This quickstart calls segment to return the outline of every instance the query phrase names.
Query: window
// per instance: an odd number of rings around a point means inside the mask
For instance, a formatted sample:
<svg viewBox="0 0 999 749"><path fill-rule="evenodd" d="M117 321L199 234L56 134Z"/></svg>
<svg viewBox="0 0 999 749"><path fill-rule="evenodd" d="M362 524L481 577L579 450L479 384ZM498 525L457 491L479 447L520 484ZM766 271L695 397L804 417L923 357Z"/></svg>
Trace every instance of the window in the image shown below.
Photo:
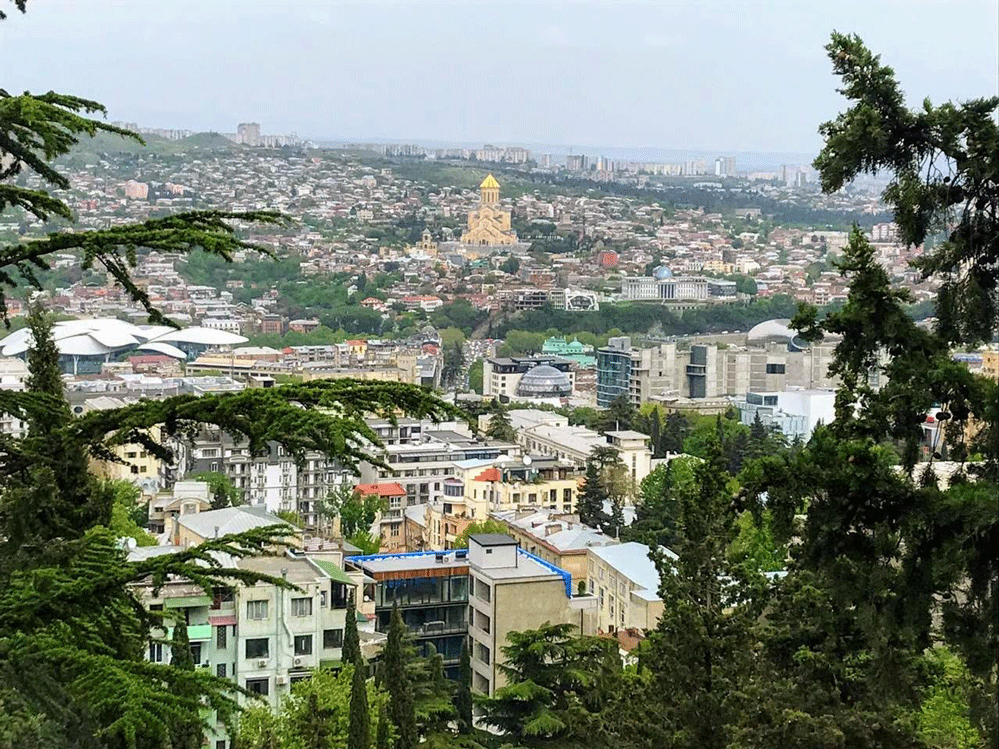
<svg viewBox="0 0 999 749"><path fill-rule="evenodd" d="M291 614L295 617L301 617L310 616L312 613L312 597L301 597L299 598L293 598L291 602Z"/></svg>
<svg viewBox="0 0 999 749"><path fill-rule="evenodd" d="M216 628L216 649L225 649L227 646L227 633L225 624Z"/></svg>
<svg viewBox="0 0 999 749"><path fill-rule="evenodd" d="M269 694L269 678L257 678L255 679L247 679L245 683L245 688L249 691L256 694L264 696Z"/></svg>
<svg viewBox="0 0 999 749"><path fill-rule="evenodd" d="M226 676L226 663L221 663L216 665L216 676L223 678L227 677Z"/></svg>
<svg viewBox="0 0 999 749"><path fill-rule="evenodd" d="M294 637L294 652L296 656L308 655L312 655L312 635L299 635Z"/></svg>
<svg viewBox="0 0 999 749"><path fill-rule="evenodd" d="M781 363L780 364L774 363L768 363L766 366L766 374L785 374L785 364Z"/></svg>
<svg viewBox="0 0 999 749"><path fill-rule="evenodd" d="M332 649L342 647L343 641L343 629L327 629L323 631L323 645L324 649Z"/></svg>
<svg viewBox="0 0 999 749"><path fill-rule="evenodd" d="M490 660L491 655L490 650L487 646L481 643L477 643L476 650L476 655L479 660L489 666Z"/></svg>
<svg viewBox="0 0 999 749"><path fill-rule="evenodd" d="M247 639L245 650L246 658L250 659L257 658L269 658L269 638L258 638L256 639Z"/></svg>
<svg viewBox="0 0 999 749"><path fill-rule="evenodd" d="M150 643L149 656L149 660L155 663L159 663L163 662L163 643Z"/></svg>
<svg viewBox="0 0 999 749"><path fill-rule="evenodd" d="M268 601L266 600L247 601L247 618L253 620L260 620L268 618Z"/></svg>

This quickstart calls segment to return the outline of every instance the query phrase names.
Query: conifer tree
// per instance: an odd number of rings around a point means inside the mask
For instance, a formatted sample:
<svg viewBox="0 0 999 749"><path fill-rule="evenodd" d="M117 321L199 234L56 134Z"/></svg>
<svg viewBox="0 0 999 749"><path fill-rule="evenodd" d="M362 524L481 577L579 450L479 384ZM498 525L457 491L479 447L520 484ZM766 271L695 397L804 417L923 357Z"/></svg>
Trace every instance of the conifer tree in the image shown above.
<svg viewBox="0 0 999 749"><path fill-rule="evenodd" d="M382 662L384 686L390 695L389 708L389 716L395 728L395 749L415 749L419 741L416 720L413 686L410 678L409 659L406 646L407 629L403 621L397 605L394 605L387 640L383 653Z"/></svg>
<svg viewBox="0 0 999 749"><path fill-rule="evenodd" d="M651 673L651 695L660 702L659 723L649 726L658 743L680 749L725 749L740 711L739 696L750 674L754 624L762 601L763 578L745 568L731 566L728 559L729 546L734 536L734 505L722 449L717 436L708 445L706 460L695 467L695 491L681 493L678 499L682 536L676 544L675 555L660 546L650 553L659 571L663 613L655 630L651 633L647 665Z"/></svg>
<svg viewBox="0 0 999 749"><path fill-rule="evenodd" d="M171 643L171 658L170 665L174 668L182 669L188 671L194 671L196 666L190 645L186 621L178 620L174 626ZM170 742L170 749L200 749L203 743L204 733L200 720L196 716L192 719L180 720L172 729Z"/></svg>
<svg viewBox="0 0 999 749"><path fill-rule="evenodd" d="M467 636L463 639L459 665L459 673L458 686L455 695L455 703L457 714L457 724L460 733L468 733L472 730L473 710L473 704L471 690L472 673L468 640Z"/></svg>
<svg viewBox="0 0 999 749"><path fill-rule="evenodd" d="M361 651L357 626L357 621L355 593L351 591L345 616L345 626L342 647L342 663L346 665L351 664L359 668L363 667L363 657Z"/></svg>
<svg viewBox="0 0 999 749"><path fill-rule="evenodd" d="M580 518L580 522L594 528L601 528L606 523L606 514L604 510L604 503L608 496L604 486L598 462L591 459L587 463L584 481L581 489L578 495L576 508Z"/></svg>
<svg viewBox="0 0 999 749"><path fill-rule="evenodd" d="M497 408L488 423L485 435L491 439L508 442L516 442L516 434L513 428L509 417L505 410L501 408Z"/></svg>
<svg viewBox="0 0 999 749"><path fill-rule="evenodd" d="M353 666L352 689L351 688L347 749L370 749L370 724L366 682L361 664L357 663Z"/></svg>
<svg viewBox="0 0 999 749"><path fill-rule="evenodd" d="M378 725L376 735L376 749L391 749L390 744L390 738L389 727L390 721L384 705L379 713Z"/></svg>

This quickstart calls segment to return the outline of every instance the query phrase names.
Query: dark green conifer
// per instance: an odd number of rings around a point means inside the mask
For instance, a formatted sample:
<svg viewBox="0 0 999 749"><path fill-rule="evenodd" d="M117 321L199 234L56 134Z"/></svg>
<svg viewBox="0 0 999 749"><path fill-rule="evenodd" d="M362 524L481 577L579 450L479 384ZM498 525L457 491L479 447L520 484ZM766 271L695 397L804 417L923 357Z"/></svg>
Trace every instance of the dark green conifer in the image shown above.
<svg viewBox="0 0 999 749"><path fill-rule="evenodd" d="M370 724L366 682L361 664L354 664L353 671L349 717L347 749L370 749Z"/></svg>

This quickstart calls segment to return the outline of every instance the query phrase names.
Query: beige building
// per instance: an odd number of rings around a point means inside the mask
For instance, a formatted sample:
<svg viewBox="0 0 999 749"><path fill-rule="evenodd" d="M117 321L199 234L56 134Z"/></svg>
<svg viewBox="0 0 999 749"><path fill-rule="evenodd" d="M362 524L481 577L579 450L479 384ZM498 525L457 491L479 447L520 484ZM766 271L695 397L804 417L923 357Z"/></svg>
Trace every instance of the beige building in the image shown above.
<svg viewBox="0 0 999 749"><path fill-rule="evenodd" d="M512 632L536 628L546 623L573 623L585 634L592 634L592 609L596 600L591 596L573 597L569 574L538 560L519 548L516 539L500 534L473 535L469 540L468 558L469 568L469 614L468 631L472 671L472 687L476 692L491 696L508 682L498 664L503 662L502 647L508 644L507 636Z"/></svg>
<svg viewBox="0 0 999 749"><path fill-rule="evenodd" d="M158 492L149 502L148 525L150 532L160 534L173 527L173 519L181 515L188 515L211 510L211 492L207 482L199 481L177 481L169 491Z"/></svg>
<svg viewBox="0 0 999 749"><path fill-rule="evenodd" d="M479 207L469 212L466 231L461 235L461 243L469 245L500 246L517 244L517 236L511 227L511 212L504 209L499 204L500 185L490 173L480 185L480 202Z"/></svg>
<svg viewBox="0 0 999 749"><path fill-rule="evenodd" d="M454 462L452 476L443 481L443 495L426 506L426 537L429 548L440 549L454 548L454 543L470 523L483 521L493 513L520 509L524 507L541 508L569 515L574 512L579 488L578 470L575 465L551 458L517 458L504 456L496 459L474 459Z"/></svg>
<svg viewBox="0 0 999 749"><path fill-rule="evenodd" d="M589 548L613 545L619 543L614 538L580 523L571 516L560 515L550 510L534 509L500 511L491 516L507 525L507 533L519 543L521 548L551 564L570 573L573 583L573 590L578 591L580 582L588 581L588 563L587 552Z"/></svg>
<svg viewBox="0 0 999 749"><path fill-rule="evenodd" d="M152 495L161 489L163 485L162 472L163 466L161 461L140 444L130 443L112 448L118 461L108 461L91 459L91 469L96 475L112 480L120 480L135 484L144 495ZM84 413L94 410L103 410L120 408L128 405L129 401L109 396L99 396L85 401ZM163 443L160 427L154 426L147 431L151 438L159 444Z"/></svg>
<svg viewBox="0 0 999 749"><path fill-rule="evenodd" d="M982 352L982 374L986 377L994 381L999 381L999 350L987 349Z"/></svg>
<svg viewBox="0 0 999 749"><path fill-rule="evenodd" d="M658 593L660 579L658 571L648 555L649 546L634 542L587 548L587 591L597 597L596 625L600 633L611 633L621 629L651 630L655 627L663 611L663 604Z"/></svg>

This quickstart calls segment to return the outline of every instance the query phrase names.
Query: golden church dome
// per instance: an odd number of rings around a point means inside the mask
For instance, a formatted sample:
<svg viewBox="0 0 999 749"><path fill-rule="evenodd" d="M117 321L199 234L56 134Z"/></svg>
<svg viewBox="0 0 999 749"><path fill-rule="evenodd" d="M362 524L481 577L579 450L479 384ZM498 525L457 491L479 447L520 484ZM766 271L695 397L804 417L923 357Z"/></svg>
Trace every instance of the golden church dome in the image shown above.
<svg viewBox="0 0 999 749"><path fill-rule="evenodd" d="M497 189L501 186L496 180L490 172L480 185L480 189L494 188Z"/></svg>

